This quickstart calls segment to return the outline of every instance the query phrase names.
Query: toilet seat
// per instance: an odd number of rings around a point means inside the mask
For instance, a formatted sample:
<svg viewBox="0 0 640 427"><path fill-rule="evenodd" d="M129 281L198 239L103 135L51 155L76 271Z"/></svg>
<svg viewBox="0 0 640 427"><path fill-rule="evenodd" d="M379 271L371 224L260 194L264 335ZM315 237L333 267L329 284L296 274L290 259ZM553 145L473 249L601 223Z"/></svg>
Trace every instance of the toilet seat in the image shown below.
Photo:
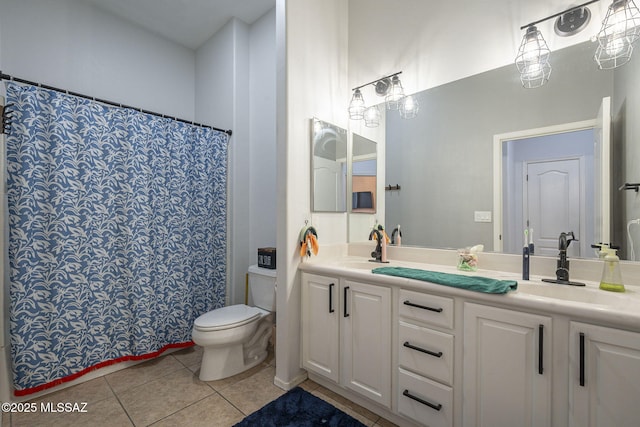
<svg viewBox="0 0 640 427"><path fill-rule="evenodd" d="M235 328L250 323L262 315L263 311L256 307L252 307L242 304L228 306L213 310L203 314L196 319L194 323L195 329L206 332Z"/></svg>

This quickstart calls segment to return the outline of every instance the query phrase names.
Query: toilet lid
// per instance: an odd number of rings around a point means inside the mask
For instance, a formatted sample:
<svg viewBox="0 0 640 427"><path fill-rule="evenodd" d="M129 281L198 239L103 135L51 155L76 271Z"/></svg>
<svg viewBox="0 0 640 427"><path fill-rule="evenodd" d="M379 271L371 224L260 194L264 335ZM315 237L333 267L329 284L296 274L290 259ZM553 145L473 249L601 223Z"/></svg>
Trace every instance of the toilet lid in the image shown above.
<svg viewBox="0 0 640 427"><path fill-rule="evenodd" d="M262 311L256 307L251 307L243 304L239 304L216 309L208 312L200 316L195 320L194 325L197 329L209 331L219 329L226 329L243 325L252 321L261 315Z"/></svg>

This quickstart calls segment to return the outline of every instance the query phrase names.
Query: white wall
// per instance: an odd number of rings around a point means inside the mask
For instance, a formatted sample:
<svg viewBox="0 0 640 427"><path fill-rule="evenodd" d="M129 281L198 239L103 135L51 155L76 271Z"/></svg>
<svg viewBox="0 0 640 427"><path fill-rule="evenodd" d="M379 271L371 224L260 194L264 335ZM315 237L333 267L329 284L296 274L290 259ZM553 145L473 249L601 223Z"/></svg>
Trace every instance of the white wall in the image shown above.
<svg viewBox="0 0 640 427"><path fill-rule="evenodd" d="M233 19L201 47L197 50L196 65L196 110L199 118L215 119L218 127L234 130L229 143L229 196L228 203L229 247L227 301L232 304L244 302L245 275L250 261L249 252L250 226L249 200L246 196L249 192L249 164L250 142L249 117L249 26L238 19Z"/></svg>
<svg viewBox="0 0 640 427"><path fill-rule="evenodd" d="M348 124L344 111L350 95L346 79L347 55L347 3L341 0L278 0L276 4L278 64L277 107L277 144L278 266L277 319L278 323L276 384L286 389L290 388L304 377L300 369L300 294L298 266L300 261L298 235L306 220L311 220L318 229L320 249L333 240L346 242L346 214L310 214L310 134L311 119L315 117L346 128Z"/></svg>
<svg viewBox="0 0 640 427"><path fill-rule="evenodd" d="M248 169L250 178L249 191L249 227L251 231L248 250L250 264L257 263L257 247L275 247L276 243L276 114L275 106L276 100L276 42L275 33L276 17L274 8L253 24L250 33L250 72L249 89L251 98L250 113L250 148Z"/></svg>
<svg viewBox="0 0 640 427"><path fill-rule="evenodd" d="M0 20L2 32L1 63L3 72L11 75L92 96L190 120L194 119L194 52L186 48L152 34L95 7L77 0L0 0Z"/></svg>

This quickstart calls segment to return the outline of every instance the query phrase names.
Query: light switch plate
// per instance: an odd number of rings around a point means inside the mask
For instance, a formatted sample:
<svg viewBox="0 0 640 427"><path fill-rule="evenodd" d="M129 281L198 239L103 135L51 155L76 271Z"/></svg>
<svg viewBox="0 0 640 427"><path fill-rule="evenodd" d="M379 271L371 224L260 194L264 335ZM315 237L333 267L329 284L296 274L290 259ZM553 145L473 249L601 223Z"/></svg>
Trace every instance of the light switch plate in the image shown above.
<svg viewBox="0 0 640 427"><path fill-rule="evenodd" d="M492 222L492 212L490 211L475 211L474 214L474 221L477 222L484 222L488 223Z"/></svg>

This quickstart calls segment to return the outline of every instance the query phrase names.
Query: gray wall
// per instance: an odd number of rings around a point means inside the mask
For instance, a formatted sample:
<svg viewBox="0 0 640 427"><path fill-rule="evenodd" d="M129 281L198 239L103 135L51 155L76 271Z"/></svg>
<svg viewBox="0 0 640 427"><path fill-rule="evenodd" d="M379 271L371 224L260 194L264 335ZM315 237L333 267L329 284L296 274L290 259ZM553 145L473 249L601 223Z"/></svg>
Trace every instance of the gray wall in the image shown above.
<svg viewBox="0 0 640 427"><path fill-rule="evenodd" d="M613 169L613 215L614 221L613 240L621 246L621 256L628 260L630 252L627 234L627 221L640 219L640 194L633 191L618 191L619 187L626 182L631 183L640 183L640 122L638 118L640 114L640 62L639 53L636 49L630 62L615 71L614 98L612 106L613 123L614 129ZM635 260L640 260L640 225L632 225L630 229L635 251Z"/></svg>
<svg viewBox="0 0 640 427"><path fill-rule="evenodd" d="M386 193L386 226L401 224L403 231L403 244L447 248L459 248L482 243L488 251L493 249L493 223L474 223L474 211L493 211L493 168L492 163L493 135L498 134L595 118L603 97L612 95L613 89L613 73L598 70L593 60L593 45L587 42L553 53L551 60L553 68L550 81L539 89L523 89L514 64L427 90L418 94L420 109L417 119L406 120L387 111L386 154L386 184L400 184L403 189Z"/></svg>

